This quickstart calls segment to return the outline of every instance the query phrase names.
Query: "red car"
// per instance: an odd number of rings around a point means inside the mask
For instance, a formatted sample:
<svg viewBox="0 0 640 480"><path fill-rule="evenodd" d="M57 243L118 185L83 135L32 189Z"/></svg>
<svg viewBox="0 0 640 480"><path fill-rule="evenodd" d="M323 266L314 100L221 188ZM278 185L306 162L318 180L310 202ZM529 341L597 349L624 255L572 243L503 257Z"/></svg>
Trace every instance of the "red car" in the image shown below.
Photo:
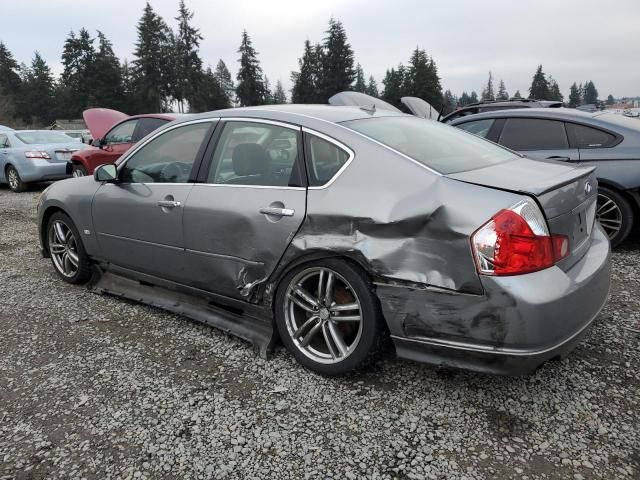
<svg viewBox="0 0 640 480"><path fill-rule="evenodd" d="M67 172L76 177L90 175L98 165L114 163L123 154L148 134L167 123L176 119L179 115L171 114L147 114L132 116L111 109L94 108L82 112L85 122L94 140L92 142L93 147L76 152L71 158L67 166Z"/></svg>

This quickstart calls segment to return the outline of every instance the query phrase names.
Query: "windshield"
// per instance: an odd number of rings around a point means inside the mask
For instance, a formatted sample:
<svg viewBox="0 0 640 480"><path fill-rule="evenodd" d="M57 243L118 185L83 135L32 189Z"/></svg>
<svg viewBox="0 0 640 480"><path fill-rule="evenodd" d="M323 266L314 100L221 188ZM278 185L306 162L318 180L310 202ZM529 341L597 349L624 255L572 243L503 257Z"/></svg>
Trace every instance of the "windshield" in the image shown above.
<svg viewBox="0 0 640 480"><path fill-rule="evenodd" d="M394 149L443 174L448 174L477 169L504 162L516 158L516 154L482 139L453 127L414 117L406 116L370 118L344 122L344 125Z"/></svg>
<svg viewBox="0 0 640 480"><path fill-rule="evenodd" d="M53 144L70 143L75 140L65 134L51 131L35 131L33 132L26 132L16 133L15 136L25 144Z"/></svg>

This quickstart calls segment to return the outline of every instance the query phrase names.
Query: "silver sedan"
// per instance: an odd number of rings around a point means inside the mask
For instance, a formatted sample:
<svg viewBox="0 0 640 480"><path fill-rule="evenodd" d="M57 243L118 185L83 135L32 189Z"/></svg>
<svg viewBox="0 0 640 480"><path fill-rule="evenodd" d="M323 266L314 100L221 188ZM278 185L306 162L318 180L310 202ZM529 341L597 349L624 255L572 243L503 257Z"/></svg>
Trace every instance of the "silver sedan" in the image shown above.
<svg viewBox="0 0 640 480"><path fill-rule="evenodd" d="M63 281L78 284L89 282L93 289L154 305L218 327L250 341L265 356L279 339L302 365L324 375L340 374L372 364L390 343L401 358L501 374L529 373L548 359L563 356L576 346L604 305L610 285L610 243L595 219L597 182L591 167L532 161L455 128L395 112L357 107L286 105L219 111L175 121L153 133L112 165L99 166L93 176L57 182L39 198L38 219L42 249Z"/></svg>

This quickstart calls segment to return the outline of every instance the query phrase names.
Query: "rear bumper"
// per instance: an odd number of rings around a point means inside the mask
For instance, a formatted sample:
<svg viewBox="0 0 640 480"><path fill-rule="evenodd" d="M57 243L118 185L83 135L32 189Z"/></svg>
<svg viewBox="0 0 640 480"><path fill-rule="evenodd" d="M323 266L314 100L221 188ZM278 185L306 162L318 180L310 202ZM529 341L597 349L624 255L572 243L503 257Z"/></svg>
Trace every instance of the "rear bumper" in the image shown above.
<svg viewBox="0 0 640 480"><path fill-rule="evenodd" d="M33 159L28 161L20 162L17 168L23 182L33 182L64 179L70 176L67 172L66 166L67 162L63 161L57 162L51 162L44 160Z"/></svg>
<svg viewBox="0 0 640 480"><path fill-rule="evenodd" d="M599 225L594 232L591 246L584 256L566 272L557 267L525 275L509 277L482 277L485 295L470 295L426 289L418 290L405 288L378 286L378 293L399 357L437 365L465 368L481 372L513 375L528 374L549 359L563 357L576 347L600 312L607 300L610 283L610 246Z"/></svg>

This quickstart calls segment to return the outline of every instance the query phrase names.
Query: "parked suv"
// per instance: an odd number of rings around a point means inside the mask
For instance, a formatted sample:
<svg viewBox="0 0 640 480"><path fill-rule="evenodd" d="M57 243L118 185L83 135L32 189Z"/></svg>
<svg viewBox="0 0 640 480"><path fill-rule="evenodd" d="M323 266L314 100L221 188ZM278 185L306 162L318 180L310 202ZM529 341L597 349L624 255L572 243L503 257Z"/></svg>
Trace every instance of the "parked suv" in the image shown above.
<svg viewBox="0 0 640 480"><path fill-rule="evenodd" d="M114 163L124 153L140 140L156 129L177 118L176 114L148 114L132 116L110 109L95 108L87 110L83 113L84 120L94 140L92 142L93 147L80 151L73 155L67 165L67 172L75 177L91 175L96 167L102 164Z"/></svg>
<svg viewBox="0 0 640 480"><path fill-rule="evenodd" d="M543 108L493 111L455 119L451 125L485 138L523 154L529 158L597 166L596 174L599 182L597 212L598 219L610 238L612 246L616 246L628 236L640 211L640 124L637 120L606 112L587 113L572 109L555 109Z"/></svg>
<svg viewBox="0 0 640 480"><path fill-rule="evenodd" d="M474 114L500 110L527 108L558 108L563 107L563 103L558 101L538 100L526 98L527 99L512 98L508 100L485 101L469 104L449 114L442 118L442 122L449 123L458 118Z"/></svg>

